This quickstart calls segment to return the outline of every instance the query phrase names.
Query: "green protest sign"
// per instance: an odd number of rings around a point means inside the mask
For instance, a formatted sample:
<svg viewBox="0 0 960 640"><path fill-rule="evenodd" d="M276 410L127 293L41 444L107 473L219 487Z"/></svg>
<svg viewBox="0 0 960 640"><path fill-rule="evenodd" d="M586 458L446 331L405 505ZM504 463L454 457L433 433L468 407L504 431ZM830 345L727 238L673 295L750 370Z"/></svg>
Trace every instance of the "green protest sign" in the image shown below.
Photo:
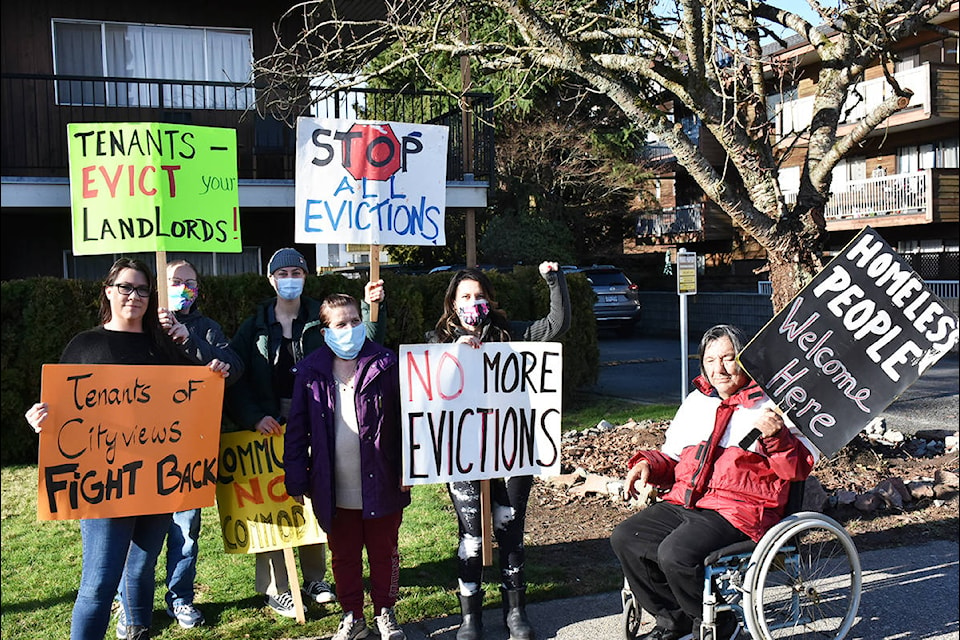
<svg viewBox="0 0 960 640"><path fill-rule="evenodd" d="M237 171L236 132L231 129L159 123L77 123L68 125L69 164L74 255L159 251L216 252L241 252Z"/></svg>

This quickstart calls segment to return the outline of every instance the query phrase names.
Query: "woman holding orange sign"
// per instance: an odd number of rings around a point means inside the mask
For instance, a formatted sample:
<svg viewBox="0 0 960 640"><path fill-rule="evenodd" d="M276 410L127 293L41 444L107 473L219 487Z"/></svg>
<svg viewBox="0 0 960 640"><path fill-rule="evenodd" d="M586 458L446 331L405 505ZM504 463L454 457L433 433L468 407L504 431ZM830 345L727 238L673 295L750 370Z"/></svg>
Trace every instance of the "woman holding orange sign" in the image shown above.
<svg viewBox="0 0 960 640"><path fill-rule="evenodd" d="M82 573L71 621L71 640L101 640L106 633L113 601L123 576L124 607L127 617L126 638L140 640L148 638L153 610L155 565L170 524L171 513L111 518L88 518L80 520L82 543ZM184 344L188 331L169 310L160 308L153 274L143 262L121 257L108 272L100 294L100 326L80 333L72 339L63 352L60 363L72 364L175 365L198 365ZM33 405L25 414L27 421L39 434L48 415L49 405L41 402ZM215 358L206 366L226 377L229 373L229 365Z"/></svg>

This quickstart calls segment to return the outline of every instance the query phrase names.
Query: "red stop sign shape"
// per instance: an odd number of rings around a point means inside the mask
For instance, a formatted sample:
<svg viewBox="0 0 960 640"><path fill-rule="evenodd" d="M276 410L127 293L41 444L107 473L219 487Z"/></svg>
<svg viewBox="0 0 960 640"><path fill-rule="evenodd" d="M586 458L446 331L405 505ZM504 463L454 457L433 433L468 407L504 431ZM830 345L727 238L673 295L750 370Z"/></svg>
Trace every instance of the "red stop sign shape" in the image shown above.
<svg viewBox="0 0 960 640"><path fill-rule="evenodd" d="M401 147L399 141L389 125L368 125L354 124L343 136L343 166L350 175L358 180L363 178L375 181L385 181L398 171L401 165Z"/></svg>

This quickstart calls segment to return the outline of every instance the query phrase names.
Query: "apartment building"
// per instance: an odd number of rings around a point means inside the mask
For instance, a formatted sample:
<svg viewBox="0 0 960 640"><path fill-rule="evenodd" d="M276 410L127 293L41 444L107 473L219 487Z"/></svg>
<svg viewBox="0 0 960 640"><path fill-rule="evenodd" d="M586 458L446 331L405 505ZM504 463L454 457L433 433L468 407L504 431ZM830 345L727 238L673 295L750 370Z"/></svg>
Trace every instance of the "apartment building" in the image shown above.
<svg viewBox="0 0 960 640"><path fill-rule="evenodd" d="M833 170L830 198L825 213L829 253L840 249L867 224L877 230L927 281L950 281L957 282L960 238L960 64L957 39L929 29L897 44L894 76L899 84L915 92L908 106L878 126L863 144L849 153ZM728 263L734 268L740 262L754 267L763 256L762 249L746 238L714 204L706 200L698 186L673 159L669 150L655 145L647 150L647 161L657 168L660 210L640 214L635 238L626 242L626 252L662 252L680 246ZM798 68L787 85L779 84L767 102L774 129L775 149L781 159L780 184L788 203L799 190L801 164L806 154L804 133L811 122L819 60L807 42L796 42L764 49L771 59L795 61ZM879 63L869 68L849 93L838 135L844 135L892 92ZM674 115L712 164L719 167L724 157L717 144L693 116L680 111ZM941 18L943 27L958 28L957 2Z"/></svg>
<svg viewBox="0 0 960 640"><path fill-rule="evenodd" d="M105 0L37 0L33 2L3 2L0 29L0 131L0 223L1 227L0 280L39 276L101 278L116 256L73 256L66 125L87 122L150 122L224 127L236 129L242 253L184 253L206 274L263 272L265 260L279 247L296 246L317 265L344 266L369 260L369 247L348 245L294 245L294 197L295 135L292 127L266 113L260 90L252 75L253 62L274 51L274 25L290 3L242 3L229 6L173 0L161 3L118 3ZM492 97L469 93L472 109L481 116L468 121L472 154L463 159L463 113L458 100L432 92L397 94L360 88L304 110L304 115L440 124L449 126L446 208L485 208L493 161ZM346 20L380 16L385 9L381 0L357 0L343 4Z"/></svg>

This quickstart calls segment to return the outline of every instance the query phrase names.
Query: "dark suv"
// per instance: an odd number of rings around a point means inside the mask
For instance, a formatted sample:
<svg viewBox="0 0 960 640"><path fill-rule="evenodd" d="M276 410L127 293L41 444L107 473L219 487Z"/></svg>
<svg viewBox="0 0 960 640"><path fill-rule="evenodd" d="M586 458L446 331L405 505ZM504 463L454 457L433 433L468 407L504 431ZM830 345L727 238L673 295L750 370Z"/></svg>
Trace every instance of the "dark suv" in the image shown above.
<svg viewBox="0 0 960 640"><path fill-rule="evenodd" d="M638 286L630 281L623 271L613 265L596 265L579 269L587 278L597 298L594 305L594 313L599 327L611 327L626 335L630 334L641 320L642 308L639 298Z"/></svg>

